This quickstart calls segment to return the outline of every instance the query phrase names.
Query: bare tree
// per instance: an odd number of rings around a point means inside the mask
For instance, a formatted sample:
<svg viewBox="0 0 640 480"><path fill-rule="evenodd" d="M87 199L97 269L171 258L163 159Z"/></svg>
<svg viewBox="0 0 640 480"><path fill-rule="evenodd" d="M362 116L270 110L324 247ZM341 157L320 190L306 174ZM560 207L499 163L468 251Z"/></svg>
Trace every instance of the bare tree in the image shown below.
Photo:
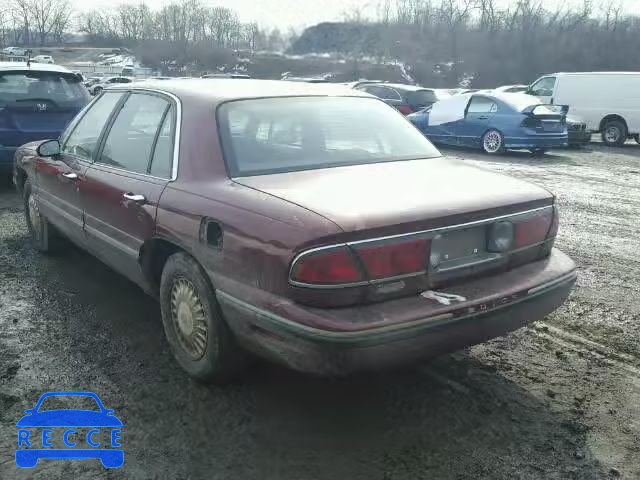
<svg viewBox="0 0 640 480"><path fill-rule="evenodd" d="M48 37L61 22L67 24L71 13L71 7L68 0L25 0L27 16L31 19L39 40L39 45L44 45Z"/></svg>

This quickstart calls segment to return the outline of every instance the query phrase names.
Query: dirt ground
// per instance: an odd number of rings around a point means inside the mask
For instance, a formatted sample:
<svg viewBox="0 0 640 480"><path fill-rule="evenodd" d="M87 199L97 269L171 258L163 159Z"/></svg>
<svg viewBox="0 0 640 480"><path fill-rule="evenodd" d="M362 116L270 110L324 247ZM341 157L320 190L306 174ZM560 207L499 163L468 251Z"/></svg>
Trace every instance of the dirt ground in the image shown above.
<svg viewBox="0 0 640 480"><path fill-rule="evenodd" d="M93 258L74 248L49 258L35 252L28 241L20 198L6 187L0 190L0 479L100 478L243 479L581 479L640 479L640 146L630 142L625 148L610 149L597 145L579 151L556 151L540 159L522 153L493 158L470 152L447 150L446 154L466 157L470 163L530 179L556 192L563 216L557 245L579 264L579 282L565 306L540 323L491 342L404 370L335 380L311 378L268 365L258 365L242 384L224 387L205 386L189 381L172 359L162 332L158 306L138 289ZM33 470L18 469L13 462L18 430L14 426L25 408L31 408L43 392L55 390L86 390L96 392L123 422L124 467L106 471L97 460L42 460Z"/></svg>

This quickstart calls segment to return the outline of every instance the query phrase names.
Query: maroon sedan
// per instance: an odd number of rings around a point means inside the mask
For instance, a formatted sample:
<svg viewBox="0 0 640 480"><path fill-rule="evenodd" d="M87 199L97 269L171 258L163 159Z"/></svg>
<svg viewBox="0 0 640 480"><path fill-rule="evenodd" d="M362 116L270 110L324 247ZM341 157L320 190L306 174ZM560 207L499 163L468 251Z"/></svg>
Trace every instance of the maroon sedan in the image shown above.
<svg viewBox="0 0 640 480"><path fill-rule="evenodd" d="M160 299L165 333L178 363L192 376L201 380L225 380L240 370L248 351L305 372L338 374L417 361L495 337L544 317L563 303L576 279L575 263L553 246L559 222L553 194L535 185L445 158L398 112L370 95L334 85L227 79L223 80L174 80L125 85L105 91L76 117L59 139L25 145L16 153L15 182L24 195L27 224L36 247L46 252L62 237L73 241Z"/></svg>

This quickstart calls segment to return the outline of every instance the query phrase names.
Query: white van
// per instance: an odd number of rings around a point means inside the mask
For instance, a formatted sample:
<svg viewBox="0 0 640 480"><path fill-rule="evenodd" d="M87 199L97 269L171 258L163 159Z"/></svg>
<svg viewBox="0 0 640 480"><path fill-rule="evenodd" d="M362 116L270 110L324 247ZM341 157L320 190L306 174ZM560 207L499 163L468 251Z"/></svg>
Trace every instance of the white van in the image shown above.
<svg viewBox="0 0 640 480"><path fill-rule="evenodd" d="M526 93L540 97L546 103L568 105L570 115L577 117L586 122L588 129L594 132L600 132L604 143L610 146L620 146L629 138L635 138L640 144L640 72L581 72L579 73L557 73L541 77L529 87Z"/></svg>

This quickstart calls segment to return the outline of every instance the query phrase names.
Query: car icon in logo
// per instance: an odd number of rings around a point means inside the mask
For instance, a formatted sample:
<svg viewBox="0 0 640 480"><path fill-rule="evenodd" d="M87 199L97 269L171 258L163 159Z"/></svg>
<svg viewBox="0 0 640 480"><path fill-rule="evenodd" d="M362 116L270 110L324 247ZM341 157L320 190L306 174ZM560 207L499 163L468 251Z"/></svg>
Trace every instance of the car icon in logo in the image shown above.
<svg viewBox="0 0 640 480"><path fill-rule="evenodd" d="M33 409L25 409L25 415L15 424L18 428L18 447L15 452L15 462L18 467L31 468L36 466L40 458L53 459L100 459L105 468L120 468L124 462L124 452L120 443L120 435L123 424L114 414L114 410L106 409L95 393L78 391L45 392L40 398ZM100 410L82 409L55 409L41 410L43 402L50 397L60 397L55 400L77 397L88 397L94 400ZM57 430L65 429L60 438L66 448L53 448L53 428ZM84 437L89 448L74 448L80 440L78 429L91 428ZM110 448L105 448L101 443L100 435L110 429ZM33 428L41 429L41 435L35 434Z"/></svg>

